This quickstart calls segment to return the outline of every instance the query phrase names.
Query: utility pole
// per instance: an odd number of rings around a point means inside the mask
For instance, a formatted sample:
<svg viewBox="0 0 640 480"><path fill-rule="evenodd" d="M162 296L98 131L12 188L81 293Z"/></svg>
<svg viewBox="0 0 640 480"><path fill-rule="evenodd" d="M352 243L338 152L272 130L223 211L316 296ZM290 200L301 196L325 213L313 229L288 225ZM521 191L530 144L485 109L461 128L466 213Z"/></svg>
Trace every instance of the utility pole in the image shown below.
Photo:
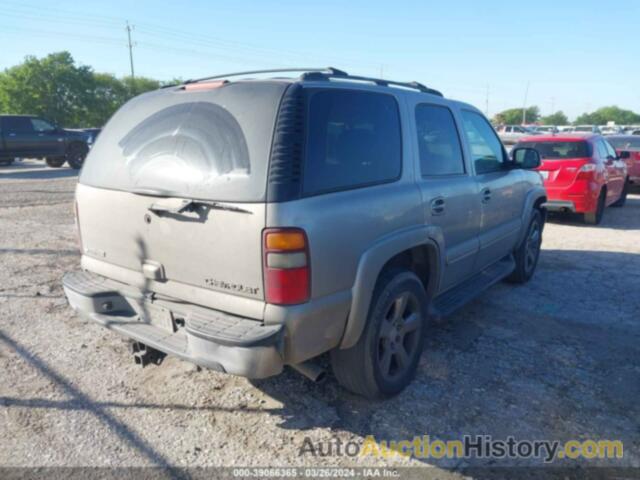
<svg viewBox="0 0 640 480"><path fill-rule="evenodd" d="M489 84L487 84L486 89L485 108L485 116L489 117L489 100L490 88Z"/></svg>
<svg viewBox="0 0 640 480"><path fill-rule="evenodd" d="M126 28L128 40L128 45L130 62L131 76L132 79L135 78L134 72L133 49L134 44L132 43L131 34L132 29L133 30L134 26L130 25L128 21L126 23Z"/></svg>
<svg viewBox="0 0 640 480"><path fill-rule="evenodd" d="M522 114L522 125L526 125L526 109L528 94L530 82L528 80L527 83L525 92Z"/></svg>

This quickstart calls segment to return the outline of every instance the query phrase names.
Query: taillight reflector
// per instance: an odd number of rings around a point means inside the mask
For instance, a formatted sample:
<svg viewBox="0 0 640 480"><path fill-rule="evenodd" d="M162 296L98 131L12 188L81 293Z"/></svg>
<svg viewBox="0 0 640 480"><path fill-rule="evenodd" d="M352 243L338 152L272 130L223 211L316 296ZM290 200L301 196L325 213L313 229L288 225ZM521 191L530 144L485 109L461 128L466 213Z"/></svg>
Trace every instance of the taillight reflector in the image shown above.
<svg viewBox="0 0 640 480"><path fill-rule="evenodd" d="M265 291L265 299L267 303L282 305L300 304L309 300L310 294L310 272L308 242L304 231L296 228L279 228L277 229L266 229L263 234L263 260Z"/></svg>
<svg viewBox="0 0 640 480"><path fill-rule="evenodd" d="M183 87L185 91L192 91L209 90L213 89L218 88L229 82L225 80L224 81L202 82L187 84Z"/></svg>
<svg viewBox="0 0 640 480"><path fill-rule="evenodd" d="M82 256L83 253L83 249L81 232L80 227L79 210L77 201L74 202L75 218L76 230L78 247Z"/></svg>

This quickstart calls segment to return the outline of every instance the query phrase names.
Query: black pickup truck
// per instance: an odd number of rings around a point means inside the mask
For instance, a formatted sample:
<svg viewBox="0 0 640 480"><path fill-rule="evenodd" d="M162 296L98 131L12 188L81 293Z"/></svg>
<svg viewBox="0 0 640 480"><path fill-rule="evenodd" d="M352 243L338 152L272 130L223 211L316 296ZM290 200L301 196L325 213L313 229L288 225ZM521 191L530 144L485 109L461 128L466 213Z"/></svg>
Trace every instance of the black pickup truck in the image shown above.
<svg viewBox="0 0 640 480"><path fill-rule="evenodd" d="M25 158L44 158L50 167L61 167L66 161L71 168L80 169L88 152L88 135L84 132L65 130L46 120L36 116L24 115L0 115L0 164L10 165L16 157Z"/></svg>

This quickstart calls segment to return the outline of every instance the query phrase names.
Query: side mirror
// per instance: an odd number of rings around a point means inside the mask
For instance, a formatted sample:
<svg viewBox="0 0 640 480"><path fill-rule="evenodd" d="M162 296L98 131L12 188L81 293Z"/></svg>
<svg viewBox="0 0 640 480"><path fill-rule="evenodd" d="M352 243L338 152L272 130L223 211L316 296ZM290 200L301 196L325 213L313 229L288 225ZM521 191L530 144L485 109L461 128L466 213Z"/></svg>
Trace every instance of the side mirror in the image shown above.
<svg viewBox="0 0 640 480"><path fill-rule="evenodd" d="M619 158L625 160L630 158L630 152L628 151L621 151L619 154Z"/></svg>
<svg viewBox="0 0 640 480"><path fill-rule="evenodd" d="M512 150L511 154L512 156L513 165L517 168L528 169L535 169L541 165L541 160L538 151L532 148L524 147L520 147Z"/></svg>

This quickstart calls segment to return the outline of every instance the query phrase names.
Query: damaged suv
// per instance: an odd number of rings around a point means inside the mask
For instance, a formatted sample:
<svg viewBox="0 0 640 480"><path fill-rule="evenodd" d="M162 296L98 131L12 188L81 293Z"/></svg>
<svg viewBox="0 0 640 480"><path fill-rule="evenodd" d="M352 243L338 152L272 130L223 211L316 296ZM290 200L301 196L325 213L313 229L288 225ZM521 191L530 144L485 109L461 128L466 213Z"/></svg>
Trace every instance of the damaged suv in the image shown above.
<svg viewBox="0 0 640 480"><path fill-rule="evenodd" d="M541 161L535 149L515 149L509 157L488 121L475 107L450 100L424 85L352 76L335 69L323 69L290 78L241 79L228 75L187 82L141 95L127 103L112 117L86 160L76 192L77 220L82 251L81 270L64 276L64 289L71 306L81 315L134 340L139 363L156 354L169 354L220 371L256 379L276 375L288 364L312 378L320 376L320 368L310 360L328 351L336 379L351 391L370 397L390 396L402 390L413 378L423 345L426 324L429 318L447 315L502 278L524 283L533 275L538 259L545 217L545 192L536 169Z"/></svg>

